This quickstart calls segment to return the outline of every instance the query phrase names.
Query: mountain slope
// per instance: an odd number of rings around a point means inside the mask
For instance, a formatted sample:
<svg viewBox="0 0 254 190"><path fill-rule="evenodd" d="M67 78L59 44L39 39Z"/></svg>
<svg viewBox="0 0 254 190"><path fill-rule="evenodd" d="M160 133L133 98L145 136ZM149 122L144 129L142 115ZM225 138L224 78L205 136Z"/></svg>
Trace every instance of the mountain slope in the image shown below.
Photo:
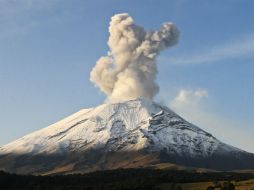
<svg viewBox="0 0 254 190"><path fill-rule="evenodd" d="M208 133L186 121L169 109L151 101L142 99L135 100L112 104L104 104L94 108L82 110L48 127L25 136L0 148L0 169L20 173L34 173L38 174L87 172L96 170L109 169L124 167L148 167L163 163L171 163L194 167L199 167L219 170L254 169L254 155L228 145L224 144Z"/></svg>

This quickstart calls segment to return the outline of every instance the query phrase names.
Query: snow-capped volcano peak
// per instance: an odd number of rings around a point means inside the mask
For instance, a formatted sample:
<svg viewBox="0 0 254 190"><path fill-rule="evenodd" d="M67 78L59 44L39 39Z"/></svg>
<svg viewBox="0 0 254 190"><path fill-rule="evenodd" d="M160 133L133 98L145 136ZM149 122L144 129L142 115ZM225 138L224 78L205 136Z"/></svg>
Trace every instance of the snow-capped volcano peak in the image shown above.
<svg viewBox="0 0 254 190"><path fill-rule="evenodd" d="M84 153L84 159L91 151L100 150L100 156L111 153L118 152L137 152L142 151L148 154L158 153L166 155L167 159L177 162L183 158L196 159L204 159L221 156L233 155L238 158L241 153L247 153L231 146L224 144L208 133L186 121L168 108L146 99L139 99L116 103L106 103L94 108L84 109L56 123L45 128L25 136L0 148L0 154L3 157L7 155L27 155L31 156L46 155L61 155L61 156L79 153ZM0 158L0 167L1 165L1 156Z"/></svg>
<svg viewBox="0 0 254 190"><path fill-rule="evenodd" d="M176 149L179 154L188 151L191 155L195 156L195 149L197 144L202 142L201 153L205 155L212 153L219 143L214 137L198 128L185 121L169 109L148 100L142 99L138 99L125 102L104 104L94 108L84 109L50 126L19 139L1 148L2 151L21 153L50 153L66 151L78 151L92 147L102 147L106 145L107 151L115 150L135 150L143 148L147 146L153 146L153 148L169 147L187 146L186 150Z"/></svg>

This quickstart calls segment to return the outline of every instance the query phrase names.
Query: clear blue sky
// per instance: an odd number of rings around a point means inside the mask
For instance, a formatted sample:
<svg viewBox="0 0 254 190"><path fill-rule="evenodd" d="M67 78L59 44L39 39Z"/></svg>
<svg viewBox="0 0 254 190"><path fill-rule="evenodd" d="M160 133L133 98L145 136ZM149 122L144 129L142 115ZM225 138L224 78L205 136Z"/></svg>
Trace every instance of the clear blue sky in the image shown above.
<svg viewBox="0 0 254 190"><path fill-rule="evenodd" d="M254 10L254 1L242 0L199 0L195 1L185 0L128 0L124 1L108 0L103 1L92 0L0 0L0 146L28 133L49 125L83 108L95 106L102 103L106 97L89 82L89 73L98 58L107 52L108 25L111 16L117 13L127 12L133 17L136 23L148 29L157 29L163 22L170 21L175 23L181 31L180 41L177 46L162 53L158 60L159 75L157 80L160 85L161 90L156 99L165 103L170 106L181 90L187 91L191 102L195 102L193 114L203 114L210 119L218 121L213 126L198 119L190 120L196 124L203 124L202 128L214 133L222 140L235 146L254 152L254 141L250 141L254 133L254 82ZM206 92L206 97L195 97L195 91L202 90ZM234 131L234 135L228 134L229 129ZM223 125L228 125L225 129ZM243 143L242 139L247 139Z"/></svg>

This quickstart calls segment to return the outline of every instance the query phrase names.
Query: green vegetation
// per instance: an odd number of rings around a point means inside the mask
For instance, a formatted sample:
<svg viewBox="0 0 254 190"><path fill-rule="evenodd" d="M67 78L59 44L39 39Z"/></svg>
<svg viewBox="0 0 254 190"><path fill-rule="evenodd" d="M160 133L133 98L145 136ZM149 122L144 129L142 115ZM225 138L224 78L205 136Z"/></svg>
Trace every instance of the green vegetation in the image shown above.
<svg viewBox="0 0 254 190"><path fill-rule="evenodd" d="M212 185L208 186L206 190L213 190L217 189L222 190L235 190L235 185L229 181L225 182L222 183L224 184L217 183L219 182L214 183L214 185Z"/></svg>
<svg viewBox="0 0 254 190"><path fill-rule="evenodd" d="M85 190L141 190L145 189L154 190L180 190L191 189L192 185L193 184L202 182L205 187L200 189L206 190L204 189L210 190L214 189L223 190L234 190L235 187L233 183L228 182L237 180L240 181L245 180L254 179L254 174L221 173L198 173L179 171L158 170L146 169L121 169L119 170L103 171L80 175L82 174L69 175L47 176L41 176L21 175L9 174L4 172L0 172L0 189L9 190ZM199 190L198 186L192 186ZM217 181L213 183L207 181ZM223 183L218 181L224 181Z"/></svg>

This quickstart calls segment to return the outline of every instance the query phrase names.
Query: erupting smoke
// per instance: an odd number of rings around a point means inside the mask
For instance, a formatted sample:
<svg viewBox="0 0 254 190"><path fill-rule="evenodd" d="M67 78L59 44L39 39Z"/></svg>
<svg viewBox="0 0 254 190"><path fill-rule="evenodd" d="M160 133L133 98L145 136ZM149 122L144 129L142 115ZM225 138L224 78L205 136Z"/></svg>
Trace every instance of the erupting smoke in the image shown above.
<svg viewBox="0 0 254 190"><path fill-rule="evenodd" d="M109 37L108 44L110 51L107 56L104 56L99 59L90 74L90 80L105 93L110 101L120 101L134 99L141 97L148 99L152 99L159 91L159 87L156 83L155 80L157 72L157 68L155 60L160 51L172 46L177 43L179 35L178 29L171 23L164 23L158 31L146 31L141 27L135 24L132 18L127 13L114 15L111 19L109 30L110 35Z"/></svg>

